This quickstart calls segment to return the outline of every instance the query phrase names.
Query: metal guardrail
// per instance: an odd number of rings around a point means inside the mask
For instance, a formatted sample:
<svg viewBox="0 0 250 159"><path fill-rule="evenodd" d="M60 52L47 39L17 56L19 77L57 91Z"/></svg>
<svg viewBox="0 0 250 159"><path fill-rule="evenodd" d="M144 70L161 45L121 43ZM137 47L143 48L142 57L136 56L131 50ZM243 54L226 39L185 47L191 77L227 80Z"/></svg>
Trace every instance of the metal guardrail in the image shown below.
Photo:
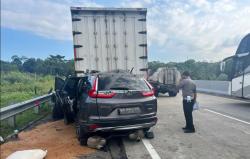
<svg viewBox="0 0 250 159"><path fill-rule="evenodd" d="M13 125L15 125L15 116L29 109L40 106L40 104L51 101L52 98L51 98L54 94L55 93L51 93L46 95L45 95L34 98L26 101L11 105L0 109L0 120L4 120L10 118L12 118Z"/></svg>

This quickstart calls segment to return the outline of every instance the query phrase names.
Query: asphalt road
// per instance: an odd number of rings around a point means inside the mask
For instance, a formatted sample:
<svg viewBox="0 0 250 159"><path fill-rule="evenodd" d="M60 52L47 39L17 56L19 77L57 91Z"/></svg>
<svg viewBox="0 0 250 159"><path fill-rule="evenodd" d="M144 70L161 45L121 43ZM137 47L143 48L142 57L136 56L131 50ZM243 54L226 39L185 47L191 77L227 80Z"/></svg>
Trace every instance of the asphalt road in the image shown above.
<svg viewBox="0 0 250 159"><path fill-rule="evenodd" d="M250 102L231 99L215 96L203 94L199 94L198 99L201 109L193 113L194 119L194 124L197 132L193 134L187 134L183 133L182 128L185 124L184 117L182 109L181 96L173 97L158 97L158 116L159 120L157 125L153 129L156 138L150 140L144 139L143 142L137 143L124 139L124 142L128 158L146 158L179 159L232 159L250 159Z"/></svg>
<svg viewBox="0 0 250 159"><path fill-rule="evenodd" d="M107 147L107 151L97 151L86 147L80 146L76 138L74 124L68 125L64 125L63 121L47 122L38 125L25 131L20 133L18 140L11 141L1 145L0 158L6 156L12 152L19 150L35 148L40 148L48 150L48 156L45 158L61 158L100 159L152 159L239 159L250 159L250 103L245 101L238 100L215 96L204 94L198 94L198 99L201 109L193 113L196 133L190 134L184 134L182 128L185 124L184 116L182 108L182 100L180 94L176 97L163 96L158 98L158 122L156 126L151 129L155 135L155 139L144 139L140 142L132 141L127 138L113 138L108 141Z"/></svg>

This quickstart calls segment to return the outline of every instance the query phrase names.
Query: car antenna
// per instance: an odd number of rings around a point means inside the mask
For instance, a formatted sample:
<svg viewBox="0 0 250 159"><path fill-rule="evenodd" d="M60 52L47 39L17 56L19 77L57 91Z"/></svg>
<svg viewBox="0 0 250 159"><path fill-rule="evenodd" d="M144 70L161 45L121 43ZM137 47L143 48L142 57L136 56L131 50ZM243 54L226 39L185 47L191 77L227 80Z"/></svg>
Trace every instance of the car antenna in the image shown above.
<svg viewBox="0 0 250 159"><path fill-rule="evenodd" d="M130 73L131 75L134 69L134 67L132 67L131 71L130 69Z"/></svg>

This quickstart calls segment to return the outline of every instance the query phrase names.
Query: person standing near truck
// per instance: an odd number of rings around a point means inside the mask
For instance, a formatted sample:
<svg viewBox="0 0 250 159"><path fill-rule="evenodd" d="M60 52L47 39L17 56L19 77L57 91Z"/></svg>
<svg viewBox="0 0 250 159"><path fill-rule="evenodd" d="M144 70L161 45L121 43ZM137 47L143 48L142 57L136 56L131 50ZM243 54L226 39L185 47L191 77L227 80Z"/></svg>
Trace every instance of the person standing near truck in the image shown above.
<svg viewBox="0 0 250 159"><path fill-rule="evenodd" d="M182 77L178 86L178 88L182 90L183 102L183 109L186 122L186 126L184 128L183 126L184 133L194 133L195 131L195 129L193 123L193 117L192 115L193 107L196 101L197 95L196 90L196 86L194 82L190 77L190 75L188 71L184 71L186 72L183 72Z"/></svg>

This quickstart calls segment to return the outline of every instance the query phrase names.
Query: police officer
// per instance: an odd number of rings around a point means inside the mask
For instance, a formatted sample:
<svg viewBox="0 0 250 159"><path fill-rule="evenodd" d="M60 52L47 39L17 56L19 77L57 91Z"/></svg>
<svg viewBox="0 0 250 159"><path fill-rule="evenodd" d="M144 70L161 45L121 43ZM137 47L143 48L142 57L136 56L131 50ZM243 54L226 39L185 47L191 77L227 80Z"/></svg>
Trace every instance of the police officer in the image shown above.
<svg viewBox="0 0 250 159"><path fill-rule="evenodd" d="M196 100L197 95L196 92L196 86L192 79L191 80L190 75L188 71L184 71L186 72L183 72L182 77L179 84L179 89L182 89L183 103L183 109L185 117L186 122L186 126L184 128L183 126L184 133L194 133L195 131L195 129L193 123L193 118L192 113L194 104Z"/></svg>

